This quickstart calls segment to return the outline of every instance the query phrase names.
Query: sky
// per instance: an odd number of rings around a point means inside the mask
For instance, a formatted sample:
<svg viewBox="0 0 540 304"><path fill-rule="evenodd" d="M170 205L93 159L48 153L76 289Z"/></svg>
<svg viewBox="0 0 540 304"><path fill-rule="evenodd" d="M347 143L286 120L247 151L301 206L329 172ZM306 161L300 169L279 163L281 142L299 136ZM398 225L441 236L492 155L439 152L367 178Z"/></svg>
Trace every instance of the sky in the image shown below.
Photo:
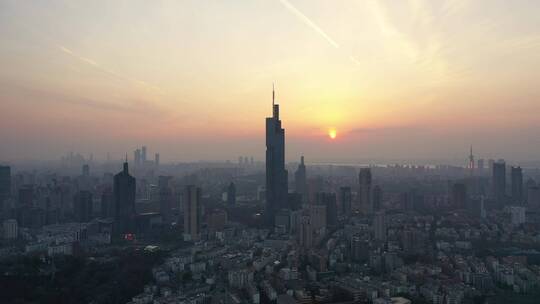
<svg viewBox="0 0 540 304"><path fill-rule="evenodd" d="M303 153L309 161L353 161L361 159L462 159L465 165L471 143L477 157L528 160L540 160L540 17L540 1L419 0L387 1L338 0L332 1L299 0L201 1L28 1L3 0L0 6L0 160L57 159L71 150L103 160L107 152L118 158L146 144L150 153L160 152L163 161L234 160L241 154L264 160L264 118L271 114L272 82L276 88L276 100L280 104L282 122L286 132L287 160L297 160Z"/></svg>

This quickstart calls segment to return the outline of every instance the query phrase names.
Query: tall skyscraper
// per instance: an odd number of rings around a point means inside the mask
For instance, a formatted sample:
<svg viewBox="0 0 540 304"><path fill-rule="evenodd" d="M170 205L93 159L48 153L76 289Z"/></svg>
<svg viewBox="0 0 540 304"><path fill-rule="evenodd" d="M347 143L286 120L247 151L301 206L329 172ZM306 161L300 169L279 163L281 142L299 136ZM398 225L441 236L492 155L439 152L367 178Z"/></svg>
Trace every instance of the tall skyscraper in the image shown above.
<svg viewBox="0 0 540 304"><path fill-rule="evenodd" d="M346 216L350 216L351 215L352 207L352 197L351 188L349 187L341 187L340 190L340 197L339 195L340 207L341 213Z"/></svg>
<svg viewBox="0 0 540 304"><path fill-rule="evenodd" d="M8 166L0 166L0 212L1 214L4 209L4 201L10 196L11 192L11 168Z"/></svg>
<svg viewBox="0 0 540 304"><path fill-rule="evenodd" d="M230 205L235 205L236 203L236 187L234 183L232 181L227 188L227 204Z"/></svg>
<svg viewBox="0 0 540 304"><path fill-rule="evenodd" d="M159 166L160 162L160 155L159 153L155 153L155 165L156 167Z"/></svg>
<svg viewBox="0 0 540 304"><path fill-rule="evenodd" d="M484 169L484 159L478 159L477 162L477 168L481 173Z"/></svg>
<svg viewBox="0 0 540 304"><path fill-rule="evenodd" d="M147 159L147 148L146 146L142 146L141 155L141 161L143 165L146 163Z"/></svg>
<svg viewBox="0 0 540 304"><path fill-rule="evenodd" d="M140 149L136 149L134 152L134 161L136 166L140 166L141 164L141 151Z"/></svg>
<svg viewBox="0 0 540 304"><path fill-rule="evenodd" d="M307 186L306 171L306 167L304 161L304 156L301 156L301 161L295 173L295 191L302 196L302 201L306 202L307 198Z"/></svg>
<svg viewBox="0 0 540 304"><path fill-rule="evenodd" d="M384 211L381 211L376 213L373 221L374 239L378 241L386 241L387 236L386 219Z"/></svg>
<svg viewBox="0 0 540 304"><path fill-rule="evenodd" d="M514 204L523 205L524 205L523 186L523 179L522 168L518 166L519 167L512 167L511 170L511 188L512 200Z"/></svg>
<svg viewBox="0 0 540 304"><path fill-rule="evenodd" d="M475 159L473 153L472 145L471 144L469 158L469 163L468 167L471 175L474 173L475 165Z"/></svg>
<svg viewBox="0 0 540 304"><path fill-rule="evenodd" d="M378 185L376 185L373 189L373 205L374 211L378 211L381 210L382 206L382 190L380 186Z"/></svg>
<svg viewBox="0 0 540 304"><path fill-rule="evenodd" d="M123 170L114 176L114 183L113 188L115 204L114 212L115 228L115 235L121 237L126 234L134 232L134 218L136 214L135 208L136 186L136 181L134 177L129 174L127 159L126 156L126 161L123 165Z"/></svg>
<svg viewBox="0 0 540 304"><path fill-rule="evenodd" d="M460 209L462 209L466 207L467 195L467 189L465 184L463 183L454 183L452 187L451 196L451 201L452 207Z"/></svg>
<svg viewBox="0 0 540 304"><path fill-rule="evenodd" d="M288 181L288 174L285 168L285 131L281 126L281 121L279 118L279 105L275 104L275 93L273 89L272 103L273 109L273 116L266 118L266 212L267 222L270 227L274 227L274 219L277 210L287 207Z"/></svg>
<svg viewBox="0 0 540 304"><path fill-rule="evenodd" d="M202 218L201 209L201 189L193 185L189 185L185 187L183 202L184 226L184 240L189 241L196 241L200 239L200 234L201 216Z"/></svg>
<svg viewBox="0 0 540 304"><path fill-rule="evenodd" d="M492 187L493 198L495 199L497 203L501 205L505 203L506 193L506 164L503 162L495 162L493 164Z"/></svg>
<svg viewBox="0 0 540 304"><path fill-rule="evenodd" d="M165 224L170 224L174 220L172 216L172 210L174 203L174 197L173 192L170 185L170 182L172 178L171 176L158 176L159 202L159 208L162 219Z"/></svg>
<svg viewBox="0 0 540 304"><path fill-rule="evenodd" d="M81 190L75 195L74 202L74 210L76 221L81 222L88 222L92 219L93 209L93 204L92 195L90 191Z"/></svg>
<svg viewBox="0 0 540 304"><path fill-rule="evenodd" d="M370 168L361 168L359 175L359 182L358 197L359 207L361 211L367 214L371 214L373 212L372 195L371 190L372 192L372 177Z"/></svg>
<svg viewBox="0 0 540 304"><path fill-rule="evenodd" d="M337 219L338 217L336 197L335 193L321 192L316 194L316 201L317 205L326 206L326 226L333 227L337 226Z"/></svg>
<svg viewBox="0 0 540 304"><path fill-rule="evenodd" d="M87 177L91 176L90 175L90 168L88 164L86 164L82 166L82 176Z"/></svg>

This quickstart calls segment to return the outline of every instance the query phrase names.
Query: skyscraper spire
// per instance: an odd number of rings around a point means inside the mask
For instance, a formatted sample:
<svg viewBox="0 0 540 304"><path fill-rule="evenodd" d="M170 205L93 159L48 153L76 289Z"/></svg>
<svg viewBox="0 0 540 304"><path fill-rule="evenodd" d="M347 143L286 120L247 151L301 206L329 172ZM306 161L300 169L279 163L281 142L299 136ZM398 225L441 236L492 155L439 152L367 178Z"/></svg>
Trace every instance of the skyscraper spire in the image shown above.
<svg viewBox="0 0 540 304"><path fill-rule="evenodd" d="M273 111L275 103L275 92L274 83L271 85L273 85L272 96L272 111Z"/></svg>
<svg viewBox="0 0 540 304"><path fill-rule="evenodd" d="M472 144L470 147L469 163L469 167L471 175L472 175L475 168L475 165L473 151Z"/></svg>

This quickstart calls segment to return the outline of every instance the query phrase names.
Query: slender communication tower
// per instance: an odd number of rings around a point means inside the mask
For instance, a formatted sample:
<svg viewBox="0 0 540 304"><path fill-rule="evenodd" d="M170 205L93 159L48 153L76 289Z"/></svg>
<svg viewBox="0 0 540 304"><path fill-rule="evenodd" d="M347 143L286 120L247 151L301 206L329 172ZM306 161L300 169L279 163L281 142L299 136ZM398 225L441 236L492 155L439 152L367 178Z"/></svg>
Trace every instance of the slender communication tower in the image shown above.
<svg viewBox="0 0 540 304"><path fill-rule="evenodd" d="M472 145L471 145L470 149L469 162L469 166L468 166L470 170L470 173L472 176L475 168L475 164L473 152Z"/></svg>

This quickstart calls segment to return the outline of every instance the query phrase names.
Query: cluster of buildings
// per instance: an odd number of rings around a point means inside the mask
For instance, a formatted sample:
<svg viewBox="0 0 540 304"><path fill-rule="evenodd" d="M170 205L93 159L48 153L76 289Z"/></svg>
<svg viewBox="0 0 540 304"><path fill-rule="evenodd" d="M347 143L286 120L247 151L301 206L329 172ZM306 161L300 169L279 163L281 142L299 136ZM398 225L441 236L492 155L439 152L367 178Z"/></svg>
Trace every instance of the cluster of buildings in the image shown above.
<svg viewBox="0 0 540 304"><path fill-rule="evenodd" d="M242 156L237 164L159 164L159 153L153 161L148 160L146 147L135 150L132 172L127 159L116 173L91 174L89 165L83 165L81 175L64 176L48 173L11 172L11 167L0 167L0 201L2 205L2 234L0 258L16 254L43 255L53 259L59 255L90 255L100 249L123 246L150 253L159 250L166 252L164 262L151 268L152 280L129 302L137 304L185 303L194 304L227 303L279 304L344 303L407 304L417 299L436 304L459 304L478 297L495 297L500 291L527 294L539 289L540 195L538 184L540 171L507 165L503 160L476 161L471 151L467 167L402 165L370 166L307 165L303 155L298 163L285 163L285 130L280 119L279 106L273 102L271 117L266 118L266 154L265 169L260 167L250 158ZM163 235L172 234L174 243L160 243Z"/></svg>

